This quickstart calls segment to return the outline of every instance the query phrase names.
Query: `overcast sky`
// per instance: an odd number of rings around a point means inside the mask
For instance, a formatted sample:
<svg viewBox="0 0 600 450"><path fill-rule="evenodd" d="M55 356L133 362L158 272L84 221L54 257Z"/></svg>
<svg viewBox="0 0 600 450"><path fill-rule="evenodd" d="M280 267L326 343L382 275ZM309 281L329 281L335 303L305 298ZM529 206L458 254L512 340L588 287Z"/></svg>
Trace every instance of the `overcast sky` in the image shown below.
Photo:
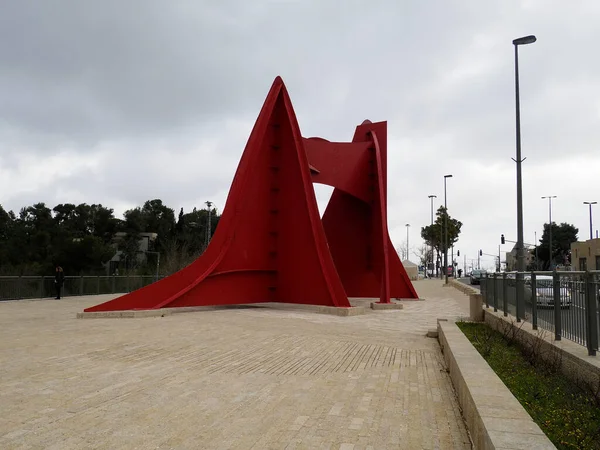
<svg viewBox="0 0 600 450"><path fill-rule="evenodd" d="M548 203L539 197L553 194L553 220L574 223L583 239L589 238L589 214L583 201L600 201L600 58L600 2L596 0L498 0L380 1L324 0L118 1L2 0L0 18L0 205L13 210L41 201L52 207L59 203L99 203L114 208L117 216L149 199L159 198L172 208L189 210L209 199L222 209L243 148L274 77L281 74L288 88L303 135L350 141L355 127L365 119L388 122L389 229L396 247L406 240L406 223L410 223L410 252L421 244L420 227L430 223L430 194L438 195L434 207L443 204L443 174L454 174L448 182L448 212L464 223L457 249L470 260L479 252L497 254L500 234L516 241L516 179L515 158L514 38L535 33L538 42L520 48L521 107L525 241L530 243L548 220ZM317 187L318 202L323 208L332 189ZM493 266L493 258L486 257L483 264ZM600 210L596 210L597 225L600 229Z"/></svg>

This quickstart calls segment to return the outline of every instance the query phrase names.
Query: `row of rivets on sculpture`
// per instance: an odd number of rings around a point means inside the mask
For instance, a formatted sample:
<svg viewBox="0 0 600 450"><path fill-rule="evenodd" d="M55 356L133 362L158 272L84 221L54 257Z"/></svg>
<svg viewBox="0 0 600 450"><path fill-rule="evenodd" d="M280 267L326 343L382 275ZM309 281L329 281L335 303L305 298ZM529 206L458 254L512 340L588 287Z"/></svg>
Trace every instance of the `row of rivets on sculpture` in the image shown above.
<svg viewBox="0 0 600 450"><path fill-rule="evenodd" d="M271 177L270 184L270 212L271 216L269 222L269 235L270 239L269 256L271 268L276 268L277 264L276 262L278 246L278 223L279 219L278 214L280 206L280 167L282 155L280 144L280 132L279 124L271 123L271 134L272 132L269 159L270 157L270 173ZM276 280L272 280L275 282L268 287L272 301L276 296L275 292L277 291Z"/></svg>

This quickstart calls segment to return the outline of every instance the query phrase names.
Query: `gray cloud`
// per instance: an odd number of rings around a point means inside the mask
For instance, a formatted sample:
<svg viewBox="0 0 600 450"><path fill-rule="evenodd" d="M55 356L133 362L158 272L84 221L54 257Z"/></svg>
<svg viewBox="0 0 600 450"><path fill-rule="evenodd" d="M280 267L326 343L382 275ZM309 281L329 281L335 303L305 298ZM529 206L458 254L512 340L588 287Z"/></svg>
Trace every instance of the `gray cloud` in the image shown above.
<svg viewBox="0 0 600 450"><path fill-rule="evenodd" d="M561 171L574 156L585 162L584 173L597 173L600 163L596 150L600 137L600 64L595 57L600 10L594 1L515 1L474 2L462 0L430 2L354 1L319 0L307 1L131 1L77 2L50 0L5 2L0 20L0 176L1 204L13 209L41 200L51 204L69 201L102 202L119 211L157 196L173 207L188 207L210 198L222 205L249 132L274 76L284 76L304 135L347 141L362 119L388 120L389 135L390 227L397 242L405 238L404 224L410 221L413 244L420 226L429 222L428 194L437 194L440 203L443 173L453 173L451 211L465 223L462 253L475 253L480 246L497 246L497 235L514 231L514 97L513 38L535 32L539 42L521 49L522 124L526 205L526 232L541 230L546 208L537 198L539 191L558 191L566 204L560 215L586 229L579 197L597 195L599 186L594 176L576 178Z"/></svg>

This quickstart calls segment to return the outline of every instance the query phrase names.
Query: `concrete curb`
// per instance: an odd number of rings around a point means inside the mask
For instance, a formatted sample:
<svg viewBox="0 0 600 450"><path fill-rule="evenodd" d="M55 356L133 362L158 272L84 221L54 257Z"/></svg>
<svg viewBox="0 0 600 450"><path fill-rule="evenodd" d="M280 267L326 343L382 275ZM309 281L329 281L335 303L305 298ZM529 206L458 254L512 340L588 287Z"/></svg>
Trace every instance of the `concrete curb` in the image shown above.
<svg viewBox="0 0 600 450"><path fill-rule="evenodd" d="M80 319L119 318L138 318L161 317L169 316L174 314L203 311L210 311L226 309L261 308L266 308L286 310L308 311L320 314L326 314L346 317L366 314L366 308L362 306L353 306L349 308L342 308L325 306L296 304L276 303L257 303L253 304L215 306L195 307L165 308L150 310L135 310L100 312L80 312L75 316ZM394 304L394 309L403 309L402 305Z"/></svg>
<svg viewBox="0 0 600 450"><path fill-rule="evenodd" d="M481 294L480 290L474 288L470 286L460 282L456 280L450 280L448 285L460 291L469 296L470 302L470 320L476 322L484 322L483 303L483 298Z"/></svg>
<svg viewBox="0 0 600 450"><path fill-rule="evenodd" d="M372 302L370 305L371 309L376 310L400 310L404 308L403 304L391 302L392 303L384 303Z"/></svg>
<svg viewBox="0 0 600 450"><path fill-rule="evenodd" d="M476 449L555 449L555 447L499 378L454 322L439 319L438 324L439 340L447 367L470 433Z"/></svg>

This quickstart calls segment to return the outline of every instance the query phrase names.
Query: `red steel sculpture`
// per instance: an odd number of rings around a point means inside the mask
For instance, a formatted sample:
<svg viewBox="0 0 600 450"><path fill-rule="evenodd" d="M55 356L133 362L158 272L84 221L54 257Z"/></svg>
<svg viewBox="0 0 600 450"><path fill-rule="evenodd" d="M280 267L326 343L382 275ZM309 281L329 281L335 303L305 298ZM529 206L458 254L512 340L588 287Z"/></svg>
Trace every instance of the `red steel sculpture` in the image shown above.
<svg viewBox="0 0 600 450"><path fill-rule="evenodd" d="M206 251L190 265L170 276L133 292L84 310L90 312L277 302L344 307L351 307L347 297L378 297L381 303L389 303L391 298L417 299L417 294L389 238L387 224L387 123L365 121L356 128L352 142L330 142L321 138L303 138L286 88L281 78L276 77L250 136L236 173L218 226ZM312 183L321 183L334 187L330 201L321 220Z"/></svg>

